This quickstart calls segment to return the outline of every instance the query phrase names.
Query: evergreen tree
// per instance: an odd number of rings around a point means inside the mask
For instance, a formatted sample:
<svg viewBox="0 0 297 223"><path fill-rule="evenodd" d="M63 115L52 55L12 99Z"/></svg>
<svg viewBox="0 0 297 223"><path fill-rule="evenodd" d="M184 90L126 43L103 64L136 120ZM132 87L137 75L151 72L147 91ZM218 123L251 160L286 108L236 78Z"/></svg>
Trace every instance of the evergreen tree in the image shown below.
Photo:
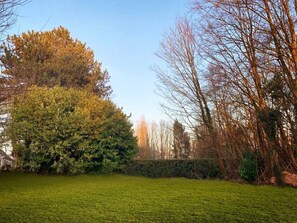
<svg viewBox="0 0 297 223"><path fill-rule="evenodd" d="M185 130L184 126L177 120L176 119L173 125L173 141L174 145L173 146L174 158L177 159L185 159L190 158L190 149L191 151L190 144L190 139L188 134Z"/></svg>
<svg viewBox="0 0 297 223"><path fill-rule="evenodd" d="M101 97L105 97L109 96L111 92L111 88L108 84L109 80L109 73L105 70L101 71L101 64L95 60L93 51L80 41L71 37L69 31L63 27L58 27L51 31L41 32L30 31L19 35L8 36L6 41L2 46L4 52L1 58L1 62L4 68L3 72L8 78L3 79L9 83L2 83L3 86L10 86L5 90L11 90L12 85L14 92L11 94L16 94L15 89L22 90L33 85L44 87L50 87L59 86L67 88L71 87L75 88L84 89L97 94Z"/></svg>

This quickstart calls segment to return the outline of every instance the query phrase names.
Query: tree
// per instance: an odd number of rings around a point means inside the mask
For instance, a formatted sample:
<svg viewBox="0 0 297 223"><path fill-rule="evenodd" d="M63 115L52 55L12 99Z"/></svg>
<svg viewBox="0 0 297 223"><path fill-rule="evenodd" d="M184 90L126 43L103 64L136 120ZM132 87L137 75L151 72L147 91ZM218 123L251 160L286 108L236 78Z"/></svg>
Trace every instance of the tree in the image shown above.
<svg viewBox="0 0 297 223"><path fill-rule="evenodd" d="M101 99L95 95L88 92L70 88L66 89L60 87L48 88L34 87L28 89L25 95L21 95L15 99L11 111L10 135L12 140L14 157L16 157L18 166L21 170L27 171L38 172L68 173L72 174L92 171L99 172L108 172L120 168L121 165L132 159L136 152L136 140L133 134L132 126L125 114L110 101Z"/></svg>
<svg viewBox="0 0 297 223"><path fill-rule="evenodd" d="M167 113L173 117L178 117L191 128L192 132L195 136L195 143L196 151L200 152L201 147L214 149L220 168L225 176L231 176L239 166L245 152L255 153L259 162L259 180L267 181L283 169L297 173L296 153L297 145L297 102L296 98L297 70L296 32L297 2L292 0L284 1L267 0L257 1L232 1L210 0L198 0L193 2L193 13L190 18L181 19L176 23L176 27L165 34L160 51L157 55L166 63L168 70L155 69L159 80L159 90L167 103L164 107Z"/></svg>
<svg viewBox="0 0 297 223"><path fill-rule="evenodd" d="M206 128L212 140L212 147L215 148L219 166L225 176L225 169L221 149L218 143L218 138L210 108L210 103L203 88L203 74L201 71L201 61L202 59L199 45L197 41L192 23L187 18L183 18L178 21L175 29L171 29L169 33L164 36L164 39L161 43L161 49L156 55L169 66L170 73L159 68L155 69L160 84L158 86L160 93L170 105L163 106L166 112L175 117L182 118L193 131L194 133L198 125L202 123Z"/></svg>
<svg viewBox="0 0 297 223"><path fill-rule="evenodd" d="M173 137L172 130L172 126L171 122L166 122L162 120L158 123L155 122L147 123L144 117L140 117L142 118L137 122L136 131L136 135L138 140L138 144L139 150L137 155L137 159L145 159L143 160L152 159L169 159L173 157L172 154Z"/></svg>
<svg viewBox="0 0 297 223"><path fill-rule="evenodd" d="M105 70L101 71L101 64L95 60L93 51L80 41L71 37L69 31L63 27L58 27L51 31L41 32L30 31L19 35L8 36L6 41L2 46L4 53L1 57L1 63L4 68L3 73L7 76L5 85L17 91L28 88L33 85L44 87L48 87L59 86L68 88L70 87L89 90L101 97L108 97L111 92L111 88L108 84L109 80L109 73Z"/></svg>
<svg viewBox="0 0 297 223"><path fill-rule="evenodd" d="M203 1L195 1L195 11L200 17L200 22L196 29L198 40L201 43L205 57L210 69L209 74L215 87L212 92L219 91L224 88L232 100L232 105L228 109L234 109L235 113L231 114L233 124L241 128L236 119L237 113L243 113L249 118L247 123L241 122L250 129L244 133L244 138L249 138L256 141L256 146L248 148L252 150L257 149L264 163L261 172L261 177L265 180L276 174L274 170L281 168L296 172L297 168L296 156L294 156L296 129L296 108L296 48L296 38L294 20L296 16L297 1L276 1L272 0L254 1L231 1L207 0ZM222 114L220 109L217 114ZM220 106L225 102L221 101Z"/></svg>
<svg viewBox="0 0 297 223"><path fill-rule="evenodd" d="M151 159L151 149L149 141L148 129L148 125L144 117L140 117L142 118L138 121L136 128L136 134L138 141L138 146L139 150L137 156L138 159L144 159L142 160Z"/></svg>
<svg viewBox="0 0 297 223"><path fill-rule="evenodd" d="M173 142L174 158L177 159L185 159L190 158L191 151L190 140L189 136L188 135L185 131L185 129L182 124L175 120L173 126Z"/></svg>
<svg viewBox="0 0 297 223"><path fill-rule="evenodd" d="M157 158L160 159L168 159L172 158L172 154L173 138L172 124L171 122L167 122L163 120L160 120L159 124L157 125L156 140L156 150L158 155Z"/></svg>

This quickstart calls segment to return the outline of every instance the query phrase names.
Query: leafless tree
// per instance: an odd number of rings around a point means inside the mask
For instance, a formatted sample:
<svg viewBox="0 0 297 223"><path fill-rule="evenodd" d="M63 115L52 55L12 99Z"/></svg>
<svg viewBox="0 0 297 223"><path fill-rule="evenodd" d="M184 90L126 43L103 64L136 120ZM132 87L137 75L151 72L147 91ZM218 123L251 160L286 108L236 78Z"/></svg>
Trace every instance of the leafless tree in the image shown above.
<svg viewBox="0 0 297 223"><path fill-rule="evenodd" d="M5 36L5 32L16 22L17 16L16 11L15 11L17 7L24 4L27 0L1 0L0 3L0 35L2 40L3 36L4 34Z"/></svg>
<svg viewBox="0 0 297 223"><path fill-rule="evenodd" d="M233 95L241 95L241 107L234 100L233 104L237 106L237 110L247 111L246 116L255 119L250 121L257 134L255 138L258 142L258 147L265 164L262 174L264 178L273 175L274 169L280 165L296 172L296 159L290 149L285 145L288 140L285 135L283 128L289 124L293 136L296 124L291 114L297 114L290 107L295 107L295 81L296 77L295 60L295 52L296 36L292 19L297 17L294 8L296 2L290 1L226 1L208 0L195 2L195 10L203 20L197 30L204 35L199 39L202 43L207 60L211 67L217 68L211 70L212 78L219 80L220 85L228 86ZM288 120L282 119L281 114ZM287 104L286 109L282 104Z"/></svg>
<svg viewBox="0 0 297 223"><path fill-rule="evenodd" d="M162 120L158 123L154 122L148 123L146 122L144 117L141 117L137 124L136 129L136 134L138 139L138 143L139 151L136 159L168 159L173 158L172 153L173 138L172 129L172 123Z"/></svg>
<svg viewBox="0 0 297 223"><path fill-rule="evenodd" d="M160 94L169 102L169 106L164 106L165 110L174 116L179 116L179 120L182 117L191 129L196 129L200 122L204 125L212 139L212 145L216 152L220 168L224 174L225 170L219 144L210 109L210 106L202 86L201 61L200 47L195 36L193 24L186 18L183 18L178 21L176 25L176 29L173 29L163 37L165 38L161 43L161 49L156 55L168 65L170 72L168 73L159 68L155 69L160 85L158 85Z"/></svg>
<svg viewBox="0 0 297 223"><path fill-rule="evenodd" d="M297 10L297 1L291 0L254 0L232 1L210 0L195 0L193 4L193 15L188 19L182 19L177 22L175 29L171 29L164 37L158 55L167 65L167 69L163 70L159 68L155 69L159 80L159 92L168 101L164 108L170 115L182 117L196 136L194 147L212 148L216 153L221 169L225 169L229 175L228 169L237 169L245 151L256 152L264 164L261 168L261 180L268 180L271 176L276 174L276 169L285 169L297 173L297 146L296 142L297 134L296 78L297 70L296 32Z"/></svg>

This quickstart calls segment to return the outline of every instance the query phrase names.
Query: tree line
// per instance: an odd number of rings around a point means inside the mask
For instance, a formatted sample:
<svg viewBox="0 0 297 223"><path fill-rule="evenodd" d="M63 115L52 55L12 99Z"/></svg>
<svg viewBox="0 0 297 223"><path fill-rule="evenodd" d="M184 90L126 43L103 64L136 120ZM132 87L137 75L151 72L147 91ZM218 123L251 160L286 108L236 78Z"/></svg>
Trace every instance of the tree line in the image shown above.
<svg viewBox="0 0 297 223"><path fill-rule="evenodd" d="M156 122L148 123L143 115L137 123L135 129L135 133L137 137L138 141L138 147L139 149L137 154L136 159L142 160L171 159L188 159L196 157L194 153L195 150L191 144L190 137L182 123L177 120L175 120L173 124L169 121L162 120L158 123Z"/></svg>
<svg viewBox="0 0 297 223"><path fill-rule="evenodd" d="M255 154L258 166L258 180L266 181L273 176L277 176L280 171L286 170L297 174L297 59L296 38L297 2L292 0L230 1L210 0L192 1L191 15L178 19L175 26L165 34L160 46L157 56L166 64L167 68L160 66L154 68L158 78L158 84L159 94L163 96L164 100L163 108L171 117L180 119L190 130L197 147L215 154L221 170L225 176L234 176L246 153Z"/></svg>

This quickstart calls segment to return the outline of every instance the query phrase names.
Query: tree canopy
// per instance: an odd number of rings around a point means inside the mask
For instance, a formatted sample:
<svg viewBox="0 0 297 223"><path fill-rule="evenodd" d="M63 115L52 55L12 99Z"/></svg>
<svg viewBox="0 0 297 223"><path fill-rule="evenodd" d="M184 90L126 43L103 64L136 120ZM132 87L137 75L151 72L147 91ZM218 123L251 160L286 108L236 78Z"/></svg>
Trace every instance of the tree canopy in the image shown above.
<svg viewBox="0 0 297 223"><path fill-rule="evenodd" d="M72 88L66 89L60 87L48 88L34 87L29 89L25 95L21 95L16 98L11 110L11 118L10 133L13 144L13 152L18 161L18 167L22 170L36 172L65 173L80 173L92 171L99 172L108 172L118 168L132 158L136 152L136 140L133 135L132 124L128 121L128 117L110 101L101 99L95 95L88 92Z"/></svg>
<svg viewBox="0 0 297 223"><path fill-rule="evenodd" d="M8 75L6 79L10 83L5 85L14 86L14 90L26 88L33 85L50 87L59 86L68 88L70 87L82 89L83 88L95 93L101 97L105 97L109 96L111 92L111 88L108 84L110 78L107 70L102 71L101 64L95 60L93 51L80 41L71 37L69 31L63 27L59 27L49 31L41 32L31 31L19 35L8 36L6 41L2 46L4 52L1 58L1 62L4 68L3 74Z"/></svg>

